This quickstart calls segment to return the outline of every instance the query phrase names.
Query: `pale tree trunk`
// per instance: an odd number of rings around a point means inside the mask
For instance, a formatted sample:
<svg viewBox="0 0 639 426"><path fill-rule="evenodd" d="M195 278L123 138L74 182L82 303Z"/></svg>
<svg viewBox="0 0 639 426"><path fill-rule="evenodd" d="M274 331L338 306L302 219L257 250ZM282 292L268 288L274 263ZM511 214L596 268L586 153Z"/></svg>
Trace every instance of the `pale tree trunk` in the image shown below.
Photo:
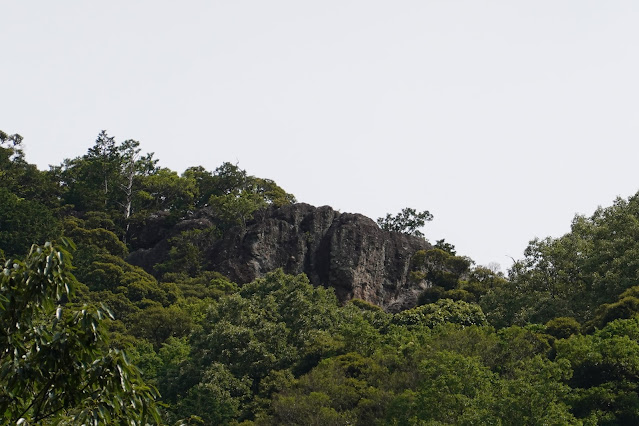
<svg viewBox="0 0 639 426"><path fill-rule="evenodd" d="M126 183L123 187L125 193L124 212L125 228L123 236L123 241L126 245L126 240L128 233L130 225L128 220L132 213L133 184L135 175L135 164L139 155L137 153L130 158L125 170L126 176Z"/></svg>

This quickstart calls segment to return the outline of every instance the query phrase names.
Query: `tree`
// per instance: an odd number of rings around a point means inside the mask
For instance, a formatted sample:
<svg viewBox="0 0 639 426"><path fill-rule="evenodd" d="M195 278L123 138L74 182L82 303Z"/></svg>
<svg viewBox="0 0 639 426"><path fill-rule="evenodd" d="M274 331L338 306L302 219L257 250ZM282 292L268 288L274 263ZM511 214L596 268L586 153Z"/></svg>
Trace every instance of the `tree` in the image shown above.
<svg viewBox="0 0 639 426"><path fill-rule="evenodd" d="M573 389L572 411L579 417L596 417L598 424L639 424L639 398L637 392L639 388L639 318L635 317L631 319L615 320L591 335L575 335L567 339L559 340L555 343L557 361L567 361L574 371L568 383Z"/></svg>
<svg viewBox="0 0 639 426"><path fill-rule="evenodd" d="M220 196L211 196L209 203L222 221L222 227L239 225L245 227L248 220L252 219L255 212L266 207L267 205L259 194L247 191L242 191L237 194L233 193Z"/></svg>
<svg viewBox="0 0 639 426"><path fill-rule="evenodd" d="M445 242L445 239L440 239L442 240L437 240L435 245L434 246L434 247L442 250L448 253L453 256L457 255L456 254L455 246L452 244Z"/></svg>
<svg viewBox="0 0 639 426"><path fill-rule="evenodd" d="M139 142L134 140L125 140L118 149L122 160L121 166L123 177L123 181L120 185L124 193L124 199L121 205L124 211L123 217L125 224L124 240L126 243L126 237L128 233L130 224L129 219L132 214L134 194L135 192L134 185L137 176L148 176L157 170L156 165L158 160L153 159L153 152L144 156L140 156Z"/></svg>
<svg viewBox="0 0 639 426"><path fill-rule="evenodd" d="M423 362L420 368L423 378L417 397L417 419L442 422L438 424L497 424L495 416L483 412L488 404L494 399L492 385L495 380L494 374L477 359L446 351L435 354L434 359L429 359ZM474 417L476 422L468 421Z"/></svg>
<svg viewBox="0 0 639 426"><path fill-rule="evenodd" d="M492 402L494 407L491 411L495 412L503 425L581 425L584 423L574 417L566 403L571 388L564 383L571 378L570 363L563 359L553 362L541 355L519 362L511 375L502 375L496 397Z"/></svg>
<svg viewBox="0 0 639 426"><path fill-rule="evenodd" d="M140 177L140 189L135 196L133 205L140 214L147 215L151 212L164 211L170 212L172 218L176 220L184 216L186 213L194 208L194 202L197 190L195 182L191 177L180 176L175 172L167 168L160 168L150 174Z"/></svg>
<svg viewBox="0 0 639 426"><path fill-rule="evenodd" d="M218 425L227 424L239 415L241 403L250 393L250 381L234 377L225 365L220 363L213 363L204 370L202 381L188 391L186 397L180 399L177 405L177 412L184 417L188 417L193 413L201 413L199 417L204 424Z"/></svg>
<svg viewBox="0 0 639 426"><path fill-rule="evenodd" d="M441 299L435 303L423 305L415 308L403 311L394 315L393 323L406 326L421 325L432 327L438 324L449 323L459 324L464 326L479 325L487 325L486 317L479 306L462 301L455 301L448 299Z"/></svg>
<svg viewBox="0 0 639 426"><path fill-rule="evenodd" d="M310 372L299 379L284 384L284 389L273 397L269 409L273 415L270 424L295 424L336 425L359 424L374 424L377 419L383 416L387 394L371 385L375 377L381 373L382 367L373 360L354 352L326 359Z"/></svg>
<svg viewBox="0 0 639 426"><path fill-rule="evenodd" d="M71 204L78 211L101 211L108 212L117 209L117 200L112 200L118 193L113 190L118 188L119 182L117 178L120 164L118 152L116 148L114 138L107 135L104 129L98 136L93 147L89 149L86 155L72 159L66 159L63 163L60 173L61 183L64 189L64 200L67 204Z"/></svg>
<svg viewBox="0 0 639 426"><path fill-rule="evenodd" d="M0 130L0 187L5 188L20 198L25 198L31 201L37 201L51 208L57 207L59 202L60 189L58 183L50 172L42 172L38 170L36 165L26 162L23 149L23 139L19 134L9 135Z"/></svg>
<svg viewBox="0 0 639 426"><path fill-rule="evenodd" d="M219 227L223 229L234 226L246 226L247 221L251 220L256 212L272 205L278 207L295 202L295 197L285 191L272 180L249 176L247 172L227 162L216 169L214 176L200 168L194 168L188 169L185 175L194 177L200 190L200 201L203 194L210 194L207 202L216 214Z"/></svg>
<svg viewBox="0 0 639 426"><path fill-rule="evenodd" d="M595 319L602 304L611 304L605 310L610 310L610 319L623 317L633 310L633 300L618 301L624 291L636 285L639 270L639 192L626 200L619 198L609 207L597 209L591 217L577 215L573 220L570 232L558 238L533 239L524 252L524 258L516 262L509 272L509 282L492 290L481 299L482 308L488 313L490 322L497 327L510 324L545 323L556 317L572 317L582 323Z"/></svg>
<svg viewBox="0 0 639 426"><path fill-rule="evenodd" d="M6 262L0 280L0 415L4 423L33 424L47 423L110 424L126 421L131 424L142 425L152 421L160 422L159 414L154 402L157 392L143 382L136 367L129 363L124 352L108 348L103 321L109 312L86 306L78 308L66 302L72 298L77 282L71 272L71 257L68 251L73 245L64 239L61 247L48 243L43 246L34 246L24 261L12 260Z"/></svg>
<svg viewBox="0 0 639 426"><path fill-rule="evenodd" d="M0 130L0 179L3 183L3 186L11 188L15 185L16 171L17 165L25 163L24 158L24 152L22 148L23 137L18 134L10 135Z"/></svg>
<svg viewBox="0 0 639 426"><path fill-rule="evenodd" d="M129 220L134 211L138 193L146 186L145 178L158 173L157 162L153 157L153 153L141 155L139 147L140 143L134 140L127 140L119 144L103 130L98 136L94 144L84 156L65 161L60 169L56 171L65 191L64 200L79 212L100 211L109 214L115 222L122 226L122 239L125 240L129 225ZM146 193L153 201L157 201Z"/></svg>
<svg viewBox="0 0 639 426"><path fill-rule="evenodd" d="M307 372L317 363L317 356L337 332L338 304L334 294L322 287L313 287L305 276L289 276L278 270L242 287L238 293L223 298L210 306L200 331L195 330L191 340L192 348L190 360L180 372L180 376L175 382L187 389L166 392L175 396L168 401L173 404L186 397L195 414L203 418L211 418L216 407L206 402L206 398L217 398L223 390L212 390L213 383L207 383L206 369L216 363L222 364L236 379L250 383L251 392L264 395L261 382L275 371L293 370L302 365ZM239 421L254 416L255 404L250 405L250 394L240 399Z"/></svg>
<svg viewBox="0 0 639 426"><path fill-rule="evenodd" d="M558 339L564 339L576 334L579 334L581 326L574 318L568 317L557 317L547 322L545 326L546 328L546 333Z"/></svg>
<svg viewBox="0 0 639 426"><path fill-rule="evenodd" d="M470 258L462 256L455 256L438 247L428 250L418 250L412 257L411 262L410 279L414 282L427 284L427 288L420 294L418 301L419 305L435 302L440 299L446 299L461 300L469 302L476 302L479 294L485 292L481 283L471 281L476 271L471 269L473 262Z"/></svg>
<svg viewBox="0 0 639 426"><path fill-rule="evenodd" d="M31 245L35 242L58 237L60 233L60 227L57 221L48 208L38 202L20 198L5 188L0 188L0 251L4 251L8 255L23 255L27 253Z"/></svg>
<svg viewBox="0 0 639 426"><path fill-rule="evenodd" d="M132 327L131 333L138 337L146 339L153 344L157 351L165 341L171 337L178 338L188 334L192 326L192 321L188 314L177 306L173 305L167 308L160 306L152 306L146 309L140 311L131 319Z"/></svg>
<svg viewBox="0 0 639 426"><path fill-rule="evenodd" d="M119 154L114 137L109 137L104 129L99 134L94 146L88 150L86 158L93 161L98 165L98 169L97 174L103 187L105 208L107 205L110 186L110 182L117 173L119 164Z"/></svg>
<svg viewBox="0 0 639 426"><path fill-rule="evenodd" d="M155 271L161 274L167 273L172 274L182 274L180 281L187 277L196 277L202 273L206 259L205 260L206 247L210 246L216 239L219 234L218 230L214 227L202 229L191 229L184 231L167 241L172 246L168 254L169 258L164 262L158 263L154 266Z"/></svg>
<svg viewBox="0 0 639 426"><path fill-rule="evenodd" d="M428 211L418 212L414 209L410 208L404 208L401 212L393 216L389 213L385 218L378 218L377 222L381 229L394 232L400 232L406 234L422 237L425 235L418 229L424 226L427 221L432 221L433 215Z"/></svg>

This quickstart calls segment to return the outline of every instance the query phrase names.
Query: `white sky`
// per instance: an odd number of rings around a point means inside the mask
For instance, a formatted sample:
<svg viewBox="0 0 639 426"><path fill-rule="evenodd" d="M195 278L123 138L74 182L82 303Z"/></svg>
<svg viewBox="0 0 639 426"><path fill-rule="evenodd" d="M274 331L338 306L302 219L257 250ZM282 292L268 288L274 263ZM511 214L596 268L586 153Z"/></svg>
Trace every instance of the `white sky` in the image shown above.
<svg viewBox="0 0 639 426"><path fill-rule="evenodd" d="M3 2L0 6L0 130L24 135L28 160L43 168L86 153L102 128L119 141L135 138L165 166L180 172L198 164L212 170L224 161L237 162L252 175L271 178L302 201L377 218L407 206L432 212L436 219L424 229L430 242L444 238L480 264L496 262L508 267L509 257L520 258L530 238L565 234L575 213L591 213L599 205L610 205L616 195L627 197L638 191L639 117L639 1L369 1L167 1L52 2L50 1Z"/></svg>

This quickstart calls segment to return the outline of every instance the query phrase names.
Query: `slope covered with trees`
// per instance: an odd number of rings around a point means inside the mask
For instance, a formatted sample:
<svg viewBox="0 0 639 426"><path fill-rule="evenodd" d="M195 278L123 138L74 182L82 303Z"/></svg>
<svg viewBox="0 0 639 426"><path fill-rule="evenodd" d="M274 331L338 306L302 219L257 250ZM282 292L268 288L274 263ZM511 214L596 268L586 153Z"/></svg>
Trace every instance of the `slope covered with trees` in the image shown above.
<svg viewBox="0 0 639 426"><path fill-rule="evenodd" d="M307 277L276 270L241 285L207 266L204 247L249 226L257 213L291 204L296 199L271 180L251 176L236 165L225 163L212 172L195 166L180 174L159 166L153 154L143 154L137 141L120 142L102 131L87 153L42 172L25 160L21 137L0 132L0 251L4 266L0 298L1 309L0 408L4 422L78 423L123 418L163 423L271 425L474 424L638 424L639 416L639 194L573 220L571 232L557 239L534 240L506 276L457 254L453 245L442 240L415 250L408 261L408 279L421 290L415 307L393 314L361 299L340 302L331 286L312 285ZM433 216L408 209L397 215L380 218L380 225L393 231L414 233ZM147 271L126 261L131 252L150 249L162 243L167 256ZM116 371L125 372L130 384L118 387ZM206 208L206 222L194 214Z"/></svg>

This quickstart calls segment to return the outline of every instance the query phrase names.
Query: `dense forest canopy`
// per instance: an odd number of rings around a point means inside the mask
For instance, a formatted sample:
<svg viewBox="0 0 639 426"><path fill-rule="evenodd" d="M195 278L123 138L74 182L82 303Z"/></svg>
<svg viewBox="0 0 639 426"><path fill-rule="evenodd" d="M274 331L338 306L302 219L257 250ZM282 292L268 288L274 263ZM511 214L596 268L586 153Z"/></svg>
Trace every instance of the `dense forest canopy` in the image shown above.
<svg viewBox="0 0 639 426"><path fill-rule="evenodd" d="M236 284L217 271L206 268L203 248L237 227L246 227L258 212L296 202L294 197L271 180L252 176L234 164L224 163L211 172L199 166L178 173L164 167L135 140L118 141L103 130L87 153L41 171L25 159L22 137L0 132L0 253L4 266L0 296L0 407L4 422L64 423L107 422L123 418L160 423L271 425L410 424L638 424L639 415L639 193L586 216L575 216L570 232L560 238L534 239L506 275L475 263L444 240L411 255L410 282L426 284L414 308L393 314L361 299L339 303L331 286L312 286L304 275L291 276L278 269L248 284ZM132 251L149 248L147 225L161 217L163 226L176 230L167 241L167 257L147 271L126 261ZM416 234L433 215L409 209L379 220L388 231ZM213 220L204 228L180 230L179 224L204 208ZM124 370L128 384L117 387Z"/></svg>

